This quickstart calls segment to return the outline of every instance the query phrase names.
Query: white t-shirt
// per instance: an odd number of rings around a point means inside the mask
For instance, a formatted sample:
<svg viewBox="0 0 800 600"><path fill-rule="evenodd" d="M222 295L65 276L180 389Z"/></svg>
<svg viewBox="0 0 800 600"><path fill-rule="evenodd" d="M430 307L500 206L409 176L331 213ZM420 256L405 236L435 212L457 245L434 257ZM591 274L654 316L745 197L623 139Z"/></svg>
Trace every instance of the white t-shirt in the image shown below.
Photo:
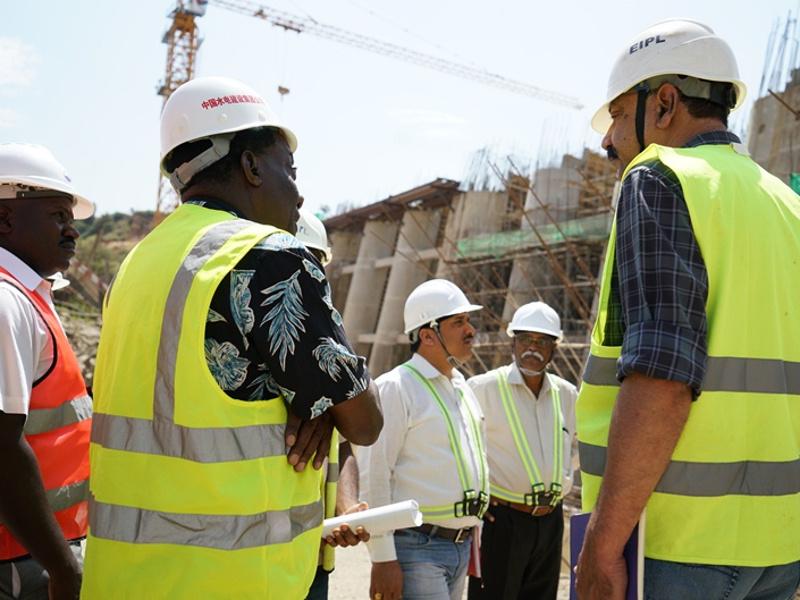
<svg viewBox="0 0 800 600"><path fill-rule="evenodd" d="M54 354L53 339L43 320L30 301L17 289L7 282L0 280L0 411L10 414L28 414L33 383L50 369ZM50 283L41 277L26 264L8 250L0 247L0 266L10 273L26 288L36 293L52 306Z"/></svg>

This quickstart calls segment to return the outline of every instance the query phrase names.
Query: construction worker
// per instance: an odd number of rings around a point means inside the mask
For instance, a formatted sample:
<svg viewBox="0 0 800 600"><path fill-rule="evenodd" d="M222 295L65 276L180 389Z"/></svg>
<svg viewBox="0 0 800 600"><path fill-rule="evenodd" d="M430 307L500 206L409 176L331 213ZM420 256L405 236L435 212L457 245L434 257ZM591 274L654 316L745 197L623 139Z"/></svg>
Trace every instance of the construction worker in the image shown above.
<svg viewBox="0 0 800 600"><path fill-rule="evenodd" d="M68 269L79 235L72 220L89 218L95 210L92 204L76 191L65 169L45 147L22 144L1 144L0 149L0 359L0 461L3 483L0 487L0 599L78 599L81 579L81 539L86 536L91 404L78 363L54 308L49 278Z"/></svg>
<svg viewBox="0 0 800 600"><path fill-rule="evenodd" d="M800 368L800 260L800 197L748 157L737 136L726 130L729 111L742 105L745 93L732 50L710 27L693 21L668 20L648 28L626 44L610 75L607 101L594 116L593 127L604 134L603 146L622 171L622 189L608 246L590 352L577 405L577 417L584 509L592 512L576 572L580 600L624 598L626 581L622 550L645 506L645 596L654 600L726 598L790 599L800 580L800 388L794 375Z"/></svg>
<svg viewBox="0 0 800 600"><path fill-rule="evenodd" d="M311 211L308 209L301 207L299 213L296 236L317 259L323 267L327 266L332 260L332 253L324 223Z"/></svg>
<svg viewBox="0 0 800 600"><path fill-rule="evenodd" d="M468 383L478 399L486 419L487 445L491 490L490 507L484 515L481 539L481 578L470 577L469 599L556 599L558 591L563 531L562 499L572 487L572 450L575 427L576 386L546 371L562 335L559 315L544 302L532 302L518 308L507 328L507 335L512 338L513 363L468 379Z"/></svg>
<svg viewBox="0 0 800 600"><path fill-rule="evenodd" d="M361 498L374 507L410 499L418 501L424 520L424 525L370 538L368 547L372 563L370 597L374 600L419 599L461 599L470 553L473 528L477 526L488 503L489 488L482 415L478 404L463 376L454 366L471 358L475 329L470 323L470 314L483 307L471 304L457 285L442 279L434 279L423 283L411 292L404 306L405 333L409 335L413 357L377 379L386 425L377 443L369 448L355 448L360 470Z"/></svg>
<svg viewBox="0 0 800 600"><path fill-rule="evenodd" d="M325 467L326 473L323 483L324 518L364 511L368 508L367 502L358 502L358 468L350 443L346 440L339 441L335 432L331 444L331 450ZM323 600L328 599L329 577L335 566L335 547L353 546L369 540L369 531L360 526L353 530L345 523L341 527L335 528L321 544L318 567L306 600ZM321 220L308 209L300 207L295 236L319 262L322 267L327 265L332 257L325 227Z"/></svg>
<svg viewBox="0 0 800 600"><path fill-rule="evenodd" d="M140 597L201 598L303 598L308 593L317 563L322 517L320 468L328 451L332 423L352 442L372 444L382 427L376 392L361 358L352 353L329 300L329 286L315 259L294 237L301 199L296 188L293 155L297 140L253 89L233 79L198 78L179 87L166 102L161 118L162 168L181 197L181 206L139 243L124 261L106 298L95 376L96 417L92 433L90 521L82 595L87 598ZM296 433L292 419L307 420Z"/></svg>

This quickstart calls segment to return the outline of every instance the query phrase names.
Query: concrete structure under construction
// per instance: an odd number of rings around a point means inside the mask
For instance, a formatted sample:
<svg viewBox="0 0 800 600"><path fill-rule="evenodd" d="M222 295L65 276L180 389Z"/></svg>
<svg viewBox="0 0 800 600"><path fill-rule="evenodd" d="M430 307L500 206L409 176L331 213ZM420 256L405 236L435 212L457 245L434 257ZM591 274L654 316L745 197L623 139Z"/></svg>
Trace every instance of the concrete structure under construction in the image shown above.
<svg viewBox="0 0 800 600"><path fill-rule="evenodd" d="M565 156L559 166L537 169L531 178L518 172L505 177L501 191L463 189L457 180L439 179L389 198L327 219L326 223L333 248L333 261L328 267L334 302L343 315L345 330L358 353L367 357L370 370L376 377L409 357L408 337L403 333L403 305L410 291L428 278L445 277L462 287L471 300L486 307L472 318L478 330L475 357L468 370L493 368L509 361L509 341L503 331L517 306L538 299L548 302L561 314L565 337L554 362L555 371L576 382L586 350L597 275L610 226L615 172L603 156L586 150L582 157Z"/></svg>
<svg viewBox="0 0 800 600"><path fill-rule="evenodd" d="M800 173L800 69L794 69L784 91L763 96L754 103L751 113L750 129L748 139L748 149L753 159L770 172L785 182L790 183L792 173Z"/></svg>

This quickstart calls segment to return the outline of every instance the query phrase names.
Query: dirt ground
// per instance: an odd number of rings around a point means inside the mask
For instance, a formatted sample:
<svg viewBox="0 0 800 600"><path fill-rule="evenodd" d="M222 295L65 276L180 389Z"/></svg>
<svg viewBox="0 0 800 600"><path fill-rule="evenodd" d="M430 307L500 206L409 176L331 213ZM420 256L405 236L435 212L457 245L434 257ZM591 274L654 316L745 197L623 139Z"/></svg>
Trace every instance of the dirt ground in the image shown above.
<svg viewBox="0 0 800 600"><path fill-rule="evenodd" d="M360 545L352 548L338 548L336 552L336 568L331 576L329 594L330 600L369 600L370 563L368 553L365 546ZM569 581L568 572L562 560L562 572L558 600L569 600ZM466 589L463 598L467 598Z"/></svg>

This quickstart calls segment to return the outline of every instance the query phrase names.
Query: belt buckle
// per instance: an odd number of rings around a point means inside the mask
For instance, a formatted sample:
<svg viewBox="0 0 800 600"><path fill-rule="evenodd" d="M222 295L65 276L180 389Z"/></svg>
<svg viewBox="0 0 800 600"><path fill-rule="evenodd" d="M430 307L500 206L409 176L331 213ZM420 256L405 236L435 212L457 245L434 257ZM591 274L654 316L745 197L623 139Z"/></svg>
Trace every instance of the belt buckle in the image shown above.
<svg viewBox="0 0 800 600"><path fill-rule="evenodd" d="M460 528L453 541L456 544L461 544L465 542L465 537L466 538L465 532L469 532L469 528Z"/></svg>
<svg viewBox="0 0 800 600"><path fill-rule="evenodd" d="M543 516L547 515L551 513L553 507L549 505L538 505L534 506L530 514L535 517Z"/></svg>

